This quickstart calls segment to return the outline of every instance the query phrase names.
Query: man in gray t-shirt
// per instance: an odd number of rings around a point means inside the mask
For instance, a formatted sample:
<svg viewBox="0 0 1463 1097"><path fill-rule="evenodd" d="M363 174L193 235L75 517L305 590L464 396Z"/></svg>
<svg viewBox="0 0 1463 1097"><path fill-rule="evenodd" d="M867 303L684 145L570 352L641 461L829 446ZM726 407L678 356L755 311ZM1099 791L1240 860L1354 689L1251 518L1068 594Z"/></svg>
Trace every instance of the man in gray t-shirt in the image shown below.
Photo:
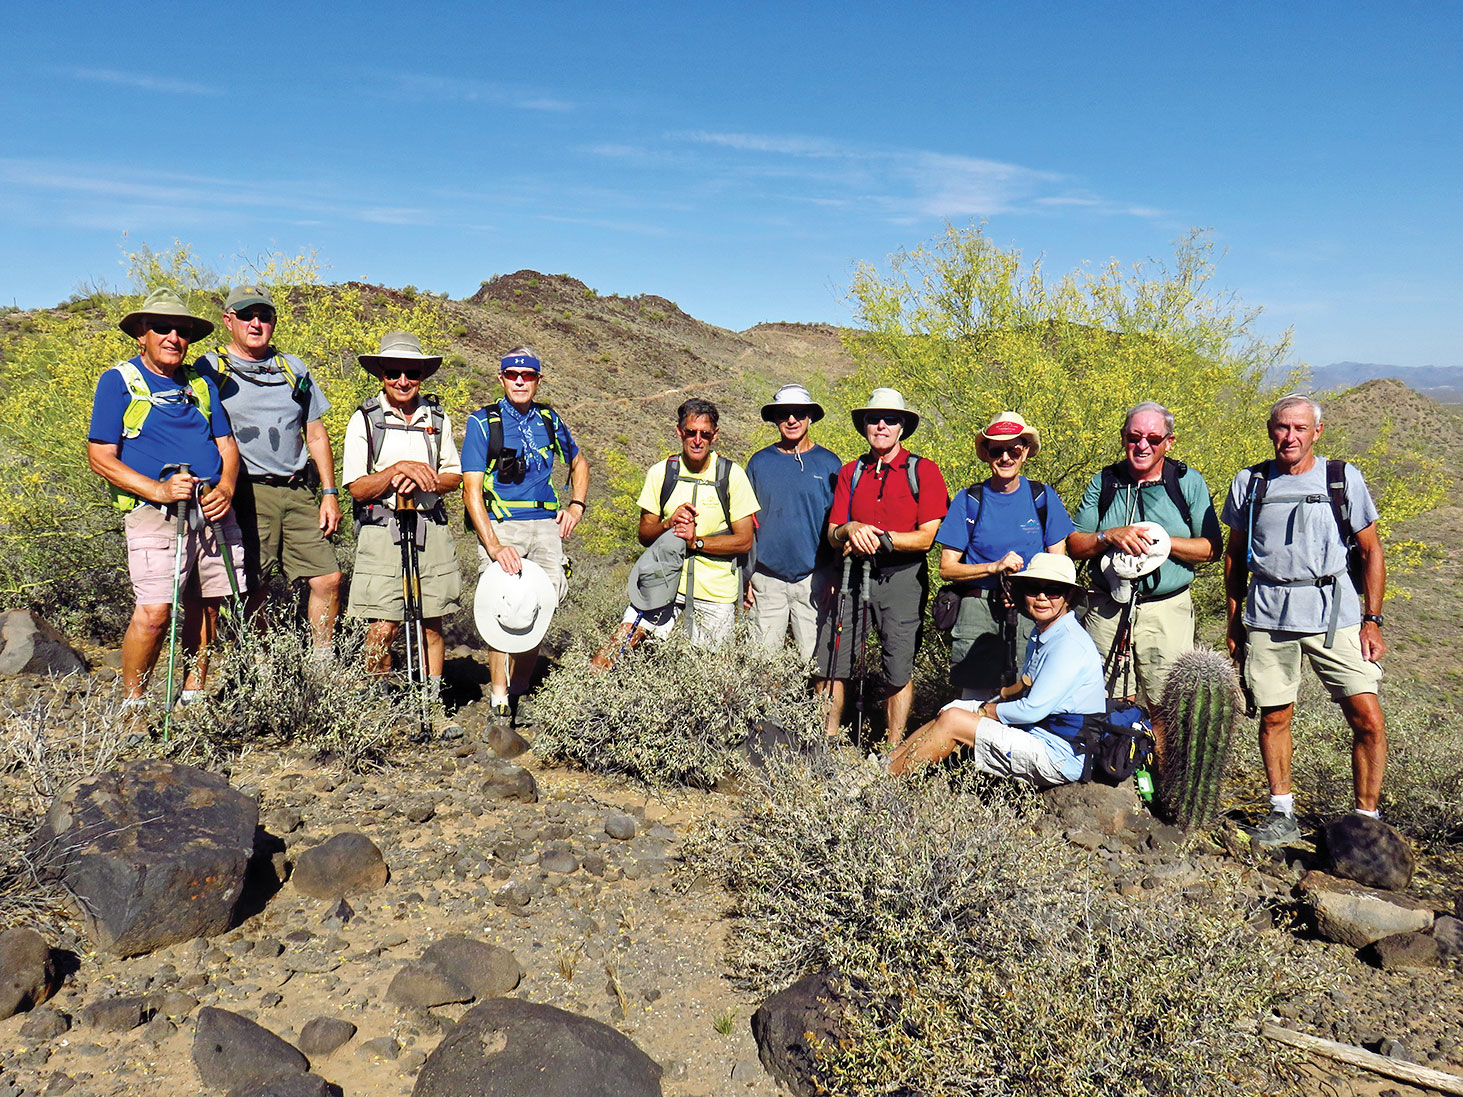
<svg viewBox="0 0 1463 1097"><path fill-rule="evenodd" d="M258 613L266 597L270 576L279 569L290 583L304 579L308 586L307 611L316 652L323 656L330 648L339 608L340 568L328 539L338 530L341 519L333 453L322 417L331 404L299 358L277 352L271 342L278 314L268 292L257 287L240 287L227 297L222 320L232 342L198 359L194 368L214 382L233 424L242 462L234 505L245 540L245 563L249 578L249 613ZM322 486L318 503L314 489L316 480Z"/></svg>
<svg viewBox="0 0 1463 1097"><path fill-rule="evenodd" d="M1299 838L1291 789L1291 722L1303 655L1321 679L1352 729L1356 811L1376 818L1387 750L1385 724L1377 693L1386 646L1381 634L1386 565L1376 526L1378 511L1357 468L1342 464L1333 491L1331 463L1312 452L1323 431L1321 406L1309 397L1290 395L1275 403L1267 425L1276 458L1240 473L1233 480L1221 517L1230 530L1225 559L1230 652L1238 657L1261 713L1259 743L1271 791L1271 815L1250 833L1259 844L1279 845ZM1342 524L1352 532L1361 563L1359 591L1348 571L1348 550Z"/></svg>

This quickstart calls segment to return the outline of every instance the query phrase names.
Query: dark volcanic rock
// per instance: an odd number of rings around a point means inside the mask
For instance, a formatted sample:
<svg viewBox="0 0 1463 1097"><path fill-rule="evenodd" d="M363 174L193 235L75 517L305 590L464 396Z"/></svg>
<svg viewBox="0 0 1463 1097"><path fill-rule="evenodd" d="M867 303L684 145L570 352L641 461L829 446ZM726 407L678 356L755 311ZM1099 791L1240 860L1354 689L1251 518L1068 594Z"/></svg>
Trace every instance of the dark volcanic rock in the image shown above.
<svg viewBox="0 0 1463 1097"><path fill-rule="evenodd" d="M55 987L56 973L47 942L37 931L27 928L12 928L0 934L0 1020L30 1009L47 999Z"/></svg>
<svg viewBox="0 0 1463 1097"><path fill-rule="evenodd" d="M846 1008L864 1008L868 997L865 987L837 972L821 971L809 974L763 1002L751 1018L751 1028L759 1050L759 1058L767 1072L800 1097L813 1097L826 1091L818 1073L810 1036L820 1042L839 1043L847 1035L839 1014Z"/></svg>
<svg viewBox="0 0 1463 1097"><path fill-rule="evenodd" d="M60 632L30 611L17 609L4 613L0 618L0 674L12 675L21 673L59 675L84 672L88 669L85 661Z"/></svg>
<svg viewBox="0 0 1463 1097"><path fill-rule="evenodd" d="M199 1011L192 1056L204 1085L214 1089L237 1088L250 1084L308 1072L310 1063L298 1049L270 1031L235 1013L211 1007L205 1007Z"/></svg>
<svg viewBox="0 0 1463 1097"><path fill-rule="evenodd" d="M306 1022L297 1041L301 1051L312 1057L327 1056L353 1038L357 1031L357 1025L342 1018L318 1017Z"/></svg>
<svg viewBox="0 0 1463 1097"><path fill-rule="evenodd" d="M1429 933L1411 932L1386 937L1374 942L1362 951L1361 955L1364 960L1384 970L1409 970L1436 967L1442 964L1441 953L1437 941Z"/></svg>
<svg viewBox="0 0 1463 1097"><path fill-rule="evenodd" d="M484 740L490 751L500 759L510 759L520 756L529 749L529 744L521 735L508 726L501 724L495 724L488 729Z"/></svg>
<svg viewBox="0 0 1463 1097"><path fill-rule="evenodd" d="M256 801L229 786L225 778L190 766L158 759L140 759L72 785L55 798L29 849L47 877L59 881L74 894L98 948L123 956L138 955L182 941L219 934L229 928L254 848L258 814Z"/></svg>
<svg viewBox="0 0 1463 1097"><path fill-rule="evenodd" d="M1413 851L1403 836L1388 824L1377 819L1351 813L1327 825L1323 832L1323 846L1330 872L1334 876L1350 879L1369 887L1398 891L1406 889L1410 884L1415 866Z"/></svg>
<svg viewBox="0 0 1463 1097"><path fill-rule="evenodd" d="M661 1068L625 1036L602 1023L549 1006L508 998L495 998L470 1009L427 1058L412 1090L413 1097L563 1097L661 1097Z"/></svg>
<svg viewBox="0 0 1463 1097"><path fill-rule="evenodd" d="M1430 907L1397 893L1368 888L1353 881L1340 879L1317 871L1310 871L1302 878L1298 886L1301 895L1314 909L1318 930L1325 939L1359 948L1394 934L1426 931L1432 927L1434 916Z"/></svg>
<svg viewBox="0 0 1463 1097"><path fill-rule="evenodd" d="M246 1082L230 1090L227 1097L328 1097L335 1092L324 1077L310 1073L296 1073L269 1080Z"/></svg>
<svg viewBox="0 0 1463 1097"><path fill-rule="evenodd" d="M464 985L479 999L498 997L514 989L522 978L522 970L512 952L497 946L459 936L450 936L442 939L427 948L419 962Z"/></svg>
<svg viewBox="0 0 1463 1097"><path fill-rule="evenodd" d="M521 767L499 759L489 759L484 767L486 774L481 791L489 800L534 803L538 801L538 788L533 775Z"/></svg>
<svg viewBox="0 0 1463 1097"><path fill-rule="evenodd" d="M396 1005L417 1009L428 1009L439 1005L468 1002L475 998L474 992L461 981L432 967L419 963L405 966L395 974L387 990L387 999Z"/></svg>
<svg viewBox="0 0 1463 1097"><path fill-rule="evenodd" d="M146 1020L149 1012L145 998L139 996L125 996L98 1000L83 1007L80 1012L80 1020L88 1026L107 1032L126 1032L138 1027Z"/></svg>
<svg viewBox="0 0 1463 1097"><path fill-rule="evenodd" d="M342 832L305 851L296 859L291 877L292 885L305 894L320 899L334 899L371 892L387 881L389 873L379 848L366 836L357 832Z"/></svg>

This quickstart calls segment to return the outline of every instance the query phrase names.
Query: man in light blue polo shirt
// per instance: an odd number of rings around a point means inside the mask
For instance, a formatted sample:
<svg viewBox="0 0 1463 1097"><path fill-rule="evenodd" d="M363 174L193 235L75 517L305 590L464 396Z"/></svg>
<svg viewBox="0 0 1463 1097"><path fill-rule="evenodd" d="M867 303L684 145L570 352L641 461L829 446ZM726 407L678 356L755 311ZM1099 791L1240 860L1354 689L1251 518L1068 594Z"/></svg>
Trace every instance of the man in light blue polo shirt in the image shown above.
<svg viewBox="0 0 1463 1097"><path fill-rule="evenodd" d="M499 376L505 396L471 414L467 422L462 450L463 494L468 527L477 534L482 567L499 566L509 575L518 574L524 557L545 569L561 602L567 592L564 545L586 510L590 466L564 423L552 409L536 402L543 364L531 348L520 345L501 358ZM514 718L511 707L529 688L538 653L538 647L516 655L490 650L491 718L501 722ZM569 498L561 502L552 482L557 464L568 467Z"/></svg>

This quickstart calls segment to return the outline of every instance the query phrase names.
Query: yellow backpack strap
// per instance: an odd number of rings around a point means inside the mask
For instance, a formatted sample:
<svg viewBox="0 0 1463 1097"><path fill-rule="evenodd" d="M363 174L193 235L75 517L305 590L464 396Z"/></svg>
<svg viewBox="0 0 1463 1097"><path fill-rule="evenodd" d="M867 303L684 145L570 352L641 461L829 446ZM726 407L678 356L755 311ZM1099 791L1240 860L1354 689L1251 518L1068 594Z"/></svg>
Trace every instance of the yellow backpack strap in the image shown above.
<svg viewBox="0 0 1463 1097"><path fill-rule="evenodd" d="M209 386L205 378L190 366L185 366L183 374L185 382L194 395L199 409L211 426L211 394Z"/></svg>
<svg viewBox="0 0 1463 1097"><path fill-rule="evenodd" d="M216 359L215 368L222 383L227 381L231 367L231 361L225 347L220 346L215 349Z"/></svg>
<svg viewBox="0 0 1463 1097"><path fill-rule="evenodd" d="M140 433L141 427L152 407L152 394L138 367L130 360L118 364L114 367L120 374L131 398L123 414L123 439L134 438Z"/></svg>

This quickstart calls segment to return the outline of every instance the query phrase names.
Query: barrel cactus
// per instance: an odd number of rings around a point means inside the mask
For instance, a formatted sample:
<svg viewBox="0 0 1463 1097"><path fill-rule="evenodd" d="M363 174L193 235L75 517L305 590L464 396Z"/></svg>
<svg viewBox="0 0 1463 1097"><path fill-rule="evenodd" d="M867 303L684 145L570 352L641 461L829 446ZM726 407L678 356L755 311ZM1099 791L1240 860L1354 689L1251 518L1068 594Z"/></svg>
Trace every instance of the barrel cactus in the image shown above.
<svg viewBox="0 0 1463 1097"><path fill-rule="evenodd" d="M1227 656L1208 648L1196 648L1177 658L1171 666L1160 702L1166 746L1159 773L1158 800L1179 824L1185 828L1205 824L1218 812L1222 782L1236 730L1243 719L1243 703L1232 662Z"/></svg>

